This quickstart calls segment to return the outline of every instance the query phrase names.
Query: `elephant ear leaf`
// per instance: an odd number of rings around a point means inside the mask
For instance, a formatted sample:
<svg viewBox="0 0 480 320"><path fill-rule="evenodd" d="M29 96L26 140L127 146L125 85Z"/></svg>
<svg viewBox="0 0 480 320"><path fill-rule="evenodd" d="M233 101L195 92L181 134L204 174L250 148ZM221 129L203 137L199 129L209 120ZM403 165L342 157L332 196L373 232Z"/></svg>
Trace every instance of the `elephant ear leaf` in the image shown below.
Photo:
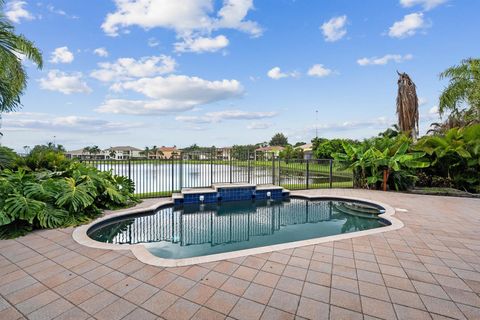
<svg viewBox="0 0 480 320"><path fill-rule="evenodd" d="M8 198L5 201L4 210L13 218L23 220L32 223L33 221L40 212L43 211L46 205L44 202L37 200L29 198L20 194L10 194Z"/></svg>

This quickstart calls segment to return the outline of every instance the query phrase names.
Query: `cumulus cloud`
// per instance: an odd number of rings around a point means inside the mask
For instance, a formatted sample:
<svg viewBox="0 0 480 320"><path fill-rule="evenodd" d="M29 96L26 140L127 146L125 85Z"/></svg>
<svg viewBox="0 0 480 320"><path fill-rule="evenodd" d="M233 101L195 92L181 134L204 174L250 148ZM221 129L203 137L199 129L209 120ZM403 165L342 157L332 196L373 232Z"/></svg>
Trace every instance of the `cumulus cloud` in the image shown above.
<svg viewBox="0 0 480 320"><path fill-rule="evenodd" d="M194 52L198 53L205 52L214 52L224 48L228 46L229 40L224 35L220 35L214 38L206 37L190 38L186 38L179 42L175 43L175 51L180 52Z"/></svg>
<svg viewBox="0 0 480 320"><path fill-rule="evenodd" d="M169 56L162 55L158 56L151 56L143 57L137 60L133 58L120 58L113 62L103 62L98 64L99 68L91 72L90 76L103 82L107 82L127 80L135 78L148 77L172 72L175 70L176 64L175 60Z"/></svg>
<svg viewBox="0 0 480 320"><path fill-rule="evenodd" d="M166 77L143 78L136 80L117 83L112 86L113 90L119 92L125 90L131 90L142 94L152 99L150 100L136 100L114 99L108 100L95 110L102 113L131 114L139 115L152 114L160 114L172 112L180 112L194 109L197 106L216 102L243 95L243 88L239 81L235 80L230 80L210 81L196 77L192 77L181 75L171 75Z"/></svg>
<svg viewBox="0 0 480 320"><path fill-rule="evenodd" d="M339 40L343 38L347 33L346 27L347 19L347 15L342 16L334 17L328 21L322 24L320 28L322 31L326 42L334 42Z"/></svg>
<svg viewBox="0 0 480 320"><path fill-rule="evenodd" d="M68 74L59 70L50 70L46 77L39 79L40 87L45 90L53 91L57 91L68 95L74 93L90 93L92 90L83 79L82 73L72 73Z"/></svg>
<svg viewBox="0 0 480 320"><path fill-rule="evenodd" d="M442 4L447 2L449 0L400 0L400 4L404 7L408 8L411 7L418 5L422 6L424 10L428 11L429 10L433 9L438 6Z"/></svg>
<svg viewBox="0 0 480 320"><path fill-rule="evenodd" d="M63 63L67 64L73 62L74 58L74 57L73 53L69 50L67 46L63 46L65 47L60 47L55 49L52 53L51 55L50 62L56 64Z"/></svg>
<svg viewBox="0 0 480 320"><path fill-rule="evenodd" d="M20 23L22 19L23 20L32 20L36 18L24 7L28 4L26 1L14 0L10 1L9 1L6 5L5 12L5 16L10 20L15 23Z"/></svg>
<svg viewBox="0 0 480 320"><path fill-rule="evenodd" d="M109 55L109 54L106 48L102 47L101 47L94 49L94 54L100 57L108 57Z"/></svg>
<svg viewBox="0 0 480 320"><path fill-rule="evenodd" d="M64 116L60 116L43 113L29 113L17 112L3 115L3 130L46 130L50 131L53 130L90 132L113 132L118 131L123 132L131 128L141 127L141 124L129 122L114 122L91 117L83 117L74 115Z"/></svg>
<svg viewBox="0 0 480 320"><path fill-rule="evenodd" d="M398 54L388 54L381 57L371 57L369 58L365 57L357 60L357 62L360 66L377 65L385 65L391 61L398 63L413 59L413 55L411 54L402 55Z"/></svg>
<svg viewBox="0 0 480 320"><path fill-rule="evenodd" d="M49 3L46 7L49 12L68 18L71 19L78 19L78 16L69 14L63 10L61 9L59 9L50 4ZM41 2L37 5L41 6Z"/></svg>
<svg viewBox="0 0 480 320"><path fill-rule="evenodd" d="M255 21L245 20L248 13L253 7L253 0L224 0L223 5L215 15L214 5L213 0L185 0L181 1L159 0L115 0L116 9L114 13L109 13L102 24L102 28L107 35L113 36L117 36L120 30L133 26L138 26L147 30L158 27L172 29L181 37L195 33L208 34L212 31L224 28L234 29L249 33L253 36L258 36L262 34L262 29Z"/></svg>
<svg viewBox="0 0 480 320"><path fill-rule="evenodd" d="M288 72L290 73L282 72L280 68L281 67L276 66L278 67L274 67L267 72L267 76L275 80L288 77L298 77L299 75L299 73L294 71L295 72Z"/></svg>
<svg viewBox="0 0 480 320"><path fill-rule="evenodd" d="M157 99L167 99L189 101L193 101L199 104L203 104L221 100L241 95L243 92L243 88L239 81L235 80L223 80L211 81L196 77L191 77L183 75L170 75L166 77L161 76L150 78L143 78L136 80L123 82L114 84L111 88L115 91L131 90L136 92L141 93L150 98Z"/></svg>
<svg viewBox="0 0 480 320"><path fill-rule="evenodd" d="M424 20L424 14L420 12L416 13L405 15L403 19L394 23L389 29L388 36L395 38L404 38L412 36L416 34L420 30L427 28L427 24Z"/></svg>
<svg viewBox="0 0 480 320"><path fill-rule="evenodd" d="M223 111L209 112L202 116L177 116L175 119L179 121L199 124L208 123L216 123L221 122L225 120L252 120L257 119L270 118L275 116L278 114L275 112L251 112L239 110L225 110Z"/></svg>
<svg viewBox="0 0 480 320"><path fill-rule="evenodd" d="M309 69L307 73L309 76L320 77L324 77L329 76L332 72L332 70L325 67L321 64L315 64Z"/></svg>

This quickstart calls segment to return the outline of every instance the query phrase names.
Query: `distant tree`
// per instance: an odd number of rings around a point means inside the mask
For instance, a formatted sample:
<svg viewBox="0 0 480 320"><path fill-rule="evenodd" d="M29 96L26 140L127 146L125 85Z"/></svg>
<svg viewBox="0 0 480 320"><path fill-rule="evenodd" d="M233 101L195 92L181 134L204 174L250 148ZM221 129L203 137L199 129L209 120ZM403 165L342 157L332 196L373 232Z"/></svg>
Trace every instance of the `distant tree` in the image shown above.
<svg viewBox="0 0 480 320"><path fill-rule="evenodd" d="M302 149L298 148L293 148L293 147L289 145L287 146L286 146L284 150L283 150L279 153L279 157L288 163L288 161L295 159L303 159L304 155L304 153Z"/></svg>
<svg viewBox="0 0 480 320"><path fill-rule="evenodd" d="M257 147L254 145L234 145L231 150L231 154L232 158L240 160L247 160L249 156L253 158L255 151Z"/></svg>
<svg viewBox="0 0 480 320"><path fill-rule="evenodd" d="M284 147L288 145L288 138L282 133L276 133L271 139L269 143L270 146L280 146Z"/></svg>
<svg viewBox="0 0 480 320"><path fill-rule="evenodd" d="M141 154L145 155L145 156L148 160L151 150L147 145L141 153Z"/></svg>
<svg viewBox="0 0 480 320"><path fill-rule="evenodd" d="M159 148L155 145L153 145L151 149L152 150L150 150L153 155L153 158L156 159L157 157L157 153L159 150Z"/></svg>
<svg viewBox="0 0 480 320"><path fill-rule="evenodd" d="M296 148L298 147L306 144L306 142L298 142L294 144L293 147Z"/></svg>
<svg viewBox="0 0 480 320"><path fill-rule="evenodd" d="M112 158L116 158L116 151L111 147L109 150L109 157Z"/></svg>
<svg viewBox="0 0 480 320"><path fill-rule="evenodd" d="M265 142L256 143L255 146L256 148L267 147L269 145L268 142L264 141Z"/></svg>

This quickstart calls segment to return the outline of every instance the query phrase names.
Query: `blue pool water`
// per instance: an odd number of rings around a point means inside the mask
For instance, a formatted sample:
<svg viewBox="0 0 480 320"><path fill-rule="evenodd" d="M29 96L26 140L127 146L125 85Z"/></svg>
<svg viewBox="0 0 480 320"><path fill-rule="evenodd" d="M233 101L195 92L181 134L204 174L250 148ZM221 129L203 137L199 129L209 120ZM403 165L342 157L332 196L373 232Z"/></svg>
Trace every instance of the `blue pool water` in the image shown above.
<svg viewBox="0 0 480 320"><path fill-rule="evenodd" d="M146 247L153 254L159 257L171 259L186 258L214 254L322 237L382 227L389 223L377 217L382 208L364 203L334 199L324 200L309 200L294 198L287 201L276 201L266 200L229 202L200 205L188 205L164 207L152 212L104 222L89 229L88 234L92 239L103 242L121 244L147 243Z"/></svg>

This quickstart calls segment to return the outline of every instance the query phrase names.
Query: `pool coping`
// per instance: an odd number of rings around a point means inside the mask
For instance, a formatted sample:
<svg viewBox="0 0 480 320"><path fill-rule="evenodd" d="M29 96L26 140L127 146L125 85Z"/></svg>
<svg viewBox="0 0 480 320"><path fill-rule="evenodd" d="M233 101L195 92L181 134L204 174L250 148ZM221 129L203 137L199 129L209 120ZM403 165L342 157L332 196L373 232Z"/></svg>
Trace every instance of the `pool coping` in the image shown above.
<svg viewBox="0 0 480 320"><path fill-rule="evenodd" d="M355 197L334 195L315 195L303 194L298 191L291 195L294 198L300 198L312 200L321 199L341 199L358 201L370 203L384 208L386 211L378 216L388 221L390 225L379 228L317 238L246 249L197 257L177 259L167 259L158 257L152 254L145 246L149 244L130 244L132 245L104 243L92 239L87 235L87 231L93 226L104 221L119 217L156 210L163 206L174 205L173 199L162 199L147 207L136 207L109 214L95 220L88 224L77 227L72 234L73 239L78 243L85 246L98 249L113 250L130 250L135 257L140 261L146 264L163 267L178 267L224 260L265 253L319 244L327 242L342 240L391 231L399 229L404 226L403 222L395 217L395 209L391 206L387 204L373 200Z"/></svg>

